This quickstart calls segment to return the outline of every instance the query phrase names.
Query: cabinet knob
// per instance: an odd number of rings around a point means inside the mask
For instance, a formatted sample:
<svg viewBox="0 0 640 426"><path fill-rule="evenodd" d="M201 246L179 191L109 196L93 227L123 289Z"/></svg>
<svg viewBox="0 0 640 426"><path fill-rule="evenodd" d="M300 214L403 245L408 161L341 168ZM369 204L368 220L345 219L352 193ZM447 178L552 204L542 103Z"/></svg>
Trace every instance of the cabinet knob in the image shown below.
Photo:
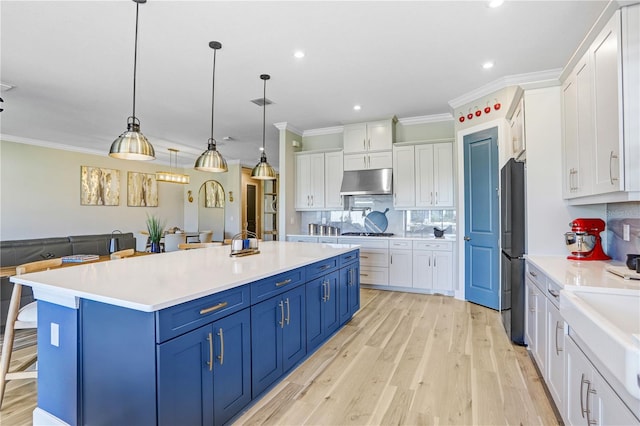
<svg viewBox="0 0 640 426"><path fill-rule="evenodd" d="M463 237L464 241L470 241L471 239L470 237L466 236Z"/></svg>

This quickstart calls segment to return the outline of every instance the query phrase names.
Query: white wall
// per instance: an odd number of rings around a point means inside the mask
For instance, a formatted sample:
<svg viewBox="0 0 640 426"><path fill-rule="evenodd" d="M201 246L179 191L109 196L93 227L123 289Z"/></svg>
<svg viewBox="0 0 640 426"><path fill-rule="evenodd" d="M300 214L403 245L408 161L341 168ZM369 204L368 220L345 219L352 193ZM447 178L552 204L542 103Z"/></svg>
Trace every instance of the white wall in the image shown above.
<svg viewBox="0 0 640 426"><path fill-rule="evenodd" d="M240 196L240 166L237 162L229 164L229 172L220 174L198 172L192 169L182 170L191 176L191 183L187 185L158 183L159 207L127 207L127 171L154 173L168 168L153 162L141 162L114 159L106 155L102 156L61 150L0 140L0 240L7 240L89 234L108 233L115 229L125 232L135 232L145 229L146 212L159 216L170 227L177 226L190 231L198 230L198 192L202 183L209 179L217 180L223 185L227 198L229 190L234 191L236 201L227 204L225 209L226 235L236 233L239 228ZM95 166L120 170L120 206L80 206L80 170L81 166ZM192 191L194 202L189 204L186 193Z"/></svg>
<svg viewBox="0 0 640 426"><path fill-rule="evenodd" d="M538 255L561 255L565 257L568 253L564 241L564 233L570 230L568 225L571 220L580 217L592 217L606 220L606 205L580 206L569 206L562 198L561 87L552 87L525 91L524 98L525 112L526 164L527 194L527 253Z"/></svg>

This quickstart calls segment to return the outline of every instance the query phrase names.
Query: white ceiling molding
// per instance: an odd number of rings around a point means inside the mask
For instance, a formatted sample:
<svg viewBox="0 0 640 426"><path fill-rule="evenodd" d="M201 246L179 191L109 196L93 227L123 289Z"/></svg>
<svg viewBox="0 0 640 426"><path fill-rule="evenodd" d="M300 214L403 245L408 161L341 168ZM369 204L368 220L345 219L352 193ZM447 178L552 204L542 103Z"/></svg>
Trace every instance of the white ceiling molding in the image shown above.
<svg viewBox="0 0 640 426"><path fill-rule="evenodd" d="M560 85L559 77L562 71L561 68L544 71L512 75L503 77L478 88L459 97L449 101L449 105L453 111L459 107L467 104L510 86L519 85L528 88L539 88Z"/></svg>
<svg viewBox="0 0 640 426"><path fill-rule="evenodd" d="M305 130L302 135L303 137L314 136L318 136L325 135L342 133L344 129L344 126L336 126L332 127L321 128L315 129Z"/></svg>
<svg viewBox="0 0 640 426"><path fill-rule="evenodd" d="M280 123L276 123L272 124L280 131L284 130L289 131L299 136L300 136L304 135L302 131L294 127L286 122L278 122Z"/></svg>
<svg viewBox="0 0 640 426"><path fill-rule="evenodd" d="M425 116L421 116L402 118L397 119L399 123L405 126L434 123L436 122L451 121L453 120L453 115L450 113L444 113L440 114L437 114Z"/></svg>
<svg viewBox="0 0 640 426"><path fill-rule="evenodd" d="M75 152L101 156L107 156L107 150L98 150L77 146L64 144L48 141L46 141L5 134L0 134L0 140L3 141L37 146L41 147Z"/></svg>

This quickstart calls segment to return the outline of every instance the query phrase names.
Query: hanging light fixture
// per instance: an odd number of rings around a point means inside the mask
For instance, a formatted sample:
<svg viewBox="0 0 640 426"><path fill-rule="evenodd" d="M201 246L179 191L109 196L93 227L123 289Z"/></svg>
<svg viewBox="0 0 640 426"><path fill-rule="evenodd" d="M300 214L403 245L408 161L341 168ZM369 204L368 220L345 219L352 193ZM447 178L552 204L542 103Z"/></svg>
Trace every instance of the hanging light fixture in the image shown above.
<svg viewBox="0 0 640 426"><path fill-rule="evenodd" d="M208 140L208 148L198 157L194 166L196 170L211 172L225 172L228 170L226 161L216 148L216 142L213 136L214 123L215 77L216 54L218 50L222 48L221 43L216 41L209 42L209 47L214 50L213 63L212 94L211 130L210 138Z"/></svg>
<svg viewBox="0 0 640 426"><path fill-rule="evenodd" d="M168 172L162 171L156 172L156 181L163 182L183 184L187 184L190 183L190 176L185 174L175 173L174 174L173 169L174 157L175 159L175 165L177 170L178 164L177 157L178 149L169 148L168 150L170 155L170 171Z"/></svg>
<svg viewBox="0 0 640 426"><path fill-rule="evenodd" d="M135 115L136 76L138 33L138 21L139 5L147 0L133 0L136 4L136 17L135 36L134 59L133 90L133 113L127 120L127 130L120 135L112 144L110 149L109 156L116 158L130 160L151 160L155 159L155 152L153 147L148 140L140 131L140 122Z"/></svg>
<svg viewBox="0 0 640 426"><path fill-rule="evenodd" d="M266 83L271 77L267 74L263 74L259 77L264 81L263 100L263 141L261 151L262 151L260 161L252 170L251 177L255 179L264 180L276 180L276 172L267 161L265 149L265 134L266 112L267 101L266 96Z"/></svg>

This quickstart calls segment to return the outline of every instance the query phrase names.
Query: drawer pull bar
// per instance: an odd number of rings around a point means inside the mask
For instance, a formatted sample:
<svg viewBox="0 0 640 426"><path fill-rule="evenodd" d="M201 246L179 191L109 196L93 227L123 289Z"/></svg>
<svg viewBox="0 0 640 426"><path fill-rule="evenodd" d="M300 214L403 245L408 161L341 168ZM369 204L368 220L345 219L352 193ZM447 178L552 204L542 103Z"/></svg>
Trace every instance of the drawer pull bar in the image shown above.
<svg viewBox="0 0 640 426"><path fill-rule="evenodd" d="M368 276L368 274L362 273L360 273L360 276L366 276L364 277Z"/></svg>
<svg viewBox="0 0 640 426"><path fill-rule="evenodd" d="M281 313L281 319L279 322L280 327L283 328L284 328L285 317L284 316L284 305L282 300L281 300L278 305L280 307Z"/></svg>
<svg viewBox="0 0 640 426"><path fill-rule="evenodd" d="M208 335L207 339L209 343L209 360L207 363L209 367L209 371L212 371L213 365L213 340L212 333L208 333Z"/></svg>
<svg viewBox="0 0 640 426"><path fill-rule="evenodd" d="M369 259L368 258L370 257L362 255L361 254L361 258Z"/></svg>
<svg viewBox="0 0 640 426"><path fill-rule="evenodd" d="M220 362L220 365L223 365L224 361L224 341L223 330L221 327L218 334L220 338L221 348L221 352L218 358Z"/></svg>
<svg viewBox="0 0 640 426"><path fill-rule="evenodd" d="M530 275L534 276L532 277L537 277L537 274L533 271L529 271Z"/></svg>
<svg viewBox="0 0 640 426"><path fill-rule="evenodd" d="M286 279L286 280L279 282L275 283L276 287L280 287L288 284L293 280L291 279Z"/></svg>
<svg viewBox="0 0 640 426"><path fill-rule="evenodd" d="M355 256L353 255L351 255L346 257L345 256L344 260L349 260L355 258Z"/></svg>
<svg viewBox="0 0 640 426"><path fill-rule="evenodd" d="M214 306L204 309L200 310L200 314L202 315L207 314L214 311L221 309L227 306L229 304L226 302L222 302Z"/></svg>
<svg viewBox="0 0 640 426"><path fill-rule="evenodd" d="M333 266L326 264L328 265L324 265L318 269L322 270L325 270L330 268Z"/></svg>
<svg viewBox="0 0 640 426"><path fill-rule="evenodd" d="M558 298L559 296L559 292L557 290L549 289L548 288L548 291L554 298Z"/></svg>
<svg viewBox="0 0 640 426"><path fill-rule="evenodd" d="M289 298L286 298L285 303L287 306L287 313L286 318L285 320L287 325L291 324L290 323L290 305Z"/></svg>

